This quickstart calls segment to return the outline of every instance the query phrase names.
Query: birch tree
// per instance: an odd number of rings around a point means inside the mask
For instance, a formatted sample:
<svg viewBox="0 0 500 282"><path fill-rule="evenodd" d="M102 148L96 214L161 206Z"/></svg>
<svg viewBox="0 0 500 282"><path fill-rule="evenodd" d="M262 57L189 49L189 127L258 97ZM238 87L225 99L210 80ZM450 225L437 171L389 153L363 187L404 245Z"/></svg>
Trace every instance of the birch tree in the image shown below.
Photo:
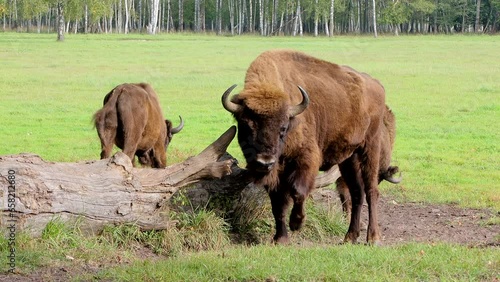
<svg viewBox="0 0 500 282"><path fill-rule="evenodd" d="M130 0L124 0L125 10L125 18L124 33L127 34L128 34L129 30L130 11L131 2L130 4L129 1Z"/></svg>
<svg viewBox="0 0 500 282"><path fill-rule="evenodd" d="M57 27L58 32L57 37L57 41L64 41L64 28L65 30L64 22L65 24L64 15L64 3L60 2L58 2L57 5L57 9L58 13L57 15L58 29Z"/></svg>
<svg viewBox="0 0 500 282"><path fill-rule="evenodd" d="M216 0L216 20L216 34L218 35L222 34L222 0Z"/></svg>
<svg viewBox="0 0 500 282"><path fill-rule="evenodd" d="M159 6L160 0L151 0L150 5L150 21L147 28L149 34L156 34L157 28L158 18L159 10Z"/></svg>
<svg viewBox="0 0 500 282"><path fill-rule="evenodd" d="M475 32L478 33L481 31L480 28L480 19L481 13L480 15L481 9L481 0L477 0L476 7L475 27Z"/></svg>
<svg viewBox="0 0 500 282"><path fill-rule="evenodd" d="M376 11L376 1L374 0L372 0L373 6L373 24L374 36L376 39L378 35L377 32L377 28Z"/></svg>
<svg viewBox="0 0 500 282"><path fill-rule="evenodd" d="M184 0L179 0L178 5L179 9L179 25L178 29L181 33L184 29Z"/></svg>
<svg viewBox="0 0 500 282"><path fill-rule="evenodd" d="M265 36L264 20L264 0L259 0L259 26L260 32L262 36Z"/></svg>
<svg viewBox="0 0 500 282"><path fill-rule="evenodd" d="M330 21L329 32L330 30L329 36L331 37L333 36L334 28L334 8L335 0L331 0L330 3Z"/></svg>

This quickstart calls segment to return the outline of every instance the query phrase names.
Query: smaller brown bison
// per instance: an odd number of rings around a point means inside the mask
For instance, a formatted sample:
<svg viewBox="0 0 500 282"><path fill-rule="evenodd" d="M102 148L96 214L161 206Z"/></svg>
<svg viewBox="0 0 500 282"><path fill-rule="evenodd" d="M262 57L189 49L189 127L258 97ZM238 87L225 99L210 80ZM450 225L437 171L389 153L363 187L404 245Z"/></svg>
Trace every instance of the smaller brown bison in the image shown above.
<svg viewBox="0 0 500 282"><path fill-rule="evenodd" d="M379 183L385 180L391 183L396 184L401 182L402 178L395 178L394 176L400 169L396 166L392 166L390 165L393 148L394 146L396 130L395 117L390 108L386 104L386 109L381 130L381 147L379 165L379 175L378 179ZM339 194L340 200L342 203L343 210L347 219L350 219L352 206L351 198L348 187L342 176L336 180L336 187Z"/></svg>
<svg viewBox="0 0 500 282"><path fill-rule="evenodd" d="M117 86L106 95L103 102L103 108L97 111L94 115L94 121L97 132L101 142L101 159L109 158L114 144L116 144L132 161L136 155L140 164L157 168L164 168L166 165L166 150L174 134L180 132L184 126L184 122L180 116L180 125L174 128L171 121L164 120L158 97L151 85L144 83L133 84L131 83L126 83Z"/></svg>

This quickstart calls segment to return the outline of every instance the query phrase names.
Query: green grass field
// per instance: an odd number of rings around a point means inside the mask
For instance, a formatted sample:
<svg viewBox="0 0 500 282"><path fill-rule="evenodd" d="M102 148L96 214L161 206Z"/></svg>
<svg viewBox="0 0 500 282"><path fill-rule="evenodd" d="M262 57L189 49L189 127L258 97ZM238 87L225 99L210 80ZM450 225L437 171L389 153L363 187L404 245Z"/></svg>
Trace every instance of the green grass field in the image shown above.
<svg viewBox="0 0 500 282"><path fill-rule="evenodd" d="M25 152L35 153L50 161L71 162L98 159L100 151L99 140L91 121L93 113L101 107L103 98L114 86L126 82L150 82L159 94L164 114L176 123L180 114L185 120L185 129L174 138L170 146L168 164L179 162L201 151L234 123L229 113L224 110L220 102L221 94L231 85L237 83L241 89L247 67L254 58L263 51L275 48L296 49L329 61L349 65L380 80L386 88L388 105L393 109L397 119L397 134L393 161L403 172L404 181L398 185L382 184L382 193L392 195L401 200L437 203L455 203L465 207L489 208L500 212L500 70L498 57L500 36L435 36L369 37L301 38L221 37L197 35L67 35L64 43L55 42L55 35L0 33L0 156ZM32 241L20 235L18 266L25 272L40 266L64 264L67 255L86 265L94 265L96 261L131 262L128 266L106 270L95 277L100 279L132 281L205 281L209 280L260 281L336 281L403 281L472 280L495 281L499 279L500 256L497 248L477 249L451 245L405 244L393 247L369 248L365 246L299 247L286 248L263 245L254 247L232 246L207 252L180 254L178 258L155 262L130 259L128 251L109 242L106 238L83 238L57 235ZM238 144L234 140L228 151L241 160Z"/></svg>

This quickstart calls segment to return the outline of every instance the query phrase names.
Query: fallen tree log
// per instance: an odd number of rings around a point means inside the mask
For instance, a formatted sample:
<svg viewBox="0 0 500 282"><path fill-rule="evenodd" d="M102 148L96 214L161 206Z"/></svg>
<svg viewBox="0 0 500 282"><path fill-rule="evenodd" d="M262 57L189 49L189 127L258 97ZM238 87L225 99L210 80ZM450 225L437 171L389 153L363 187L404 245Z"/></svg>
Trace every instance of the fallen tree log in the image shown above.
<svg viewBox="0 0 500 282"><path fill-rule="evenodd" d="M3 217L0 225L4 231L10 224L15 223L16 231L23 230L34 236L39 236L48 222L56 218L64 222L78 221L81 231L99 233L105 225L128 223L135 224L143 230L160 230L169 228L173 224L168 215L170 198L180 189L187 186L194 187L193 191L203 191L208 201L214 195L235 202L240 201L240 192L252 182L246 171L237 166L237 161L225 152L236 132L234 125L199 154L183 162L169 166L164 169L134 168L131 161L125 154L118 152L110 159L78 163L65 163L47 162L33 154L25 154L0 156L0 182L2 194L0 205ZM317 182L321 185L335 182L331 177ZM324 175L332 176L335 172Z"/></svg>

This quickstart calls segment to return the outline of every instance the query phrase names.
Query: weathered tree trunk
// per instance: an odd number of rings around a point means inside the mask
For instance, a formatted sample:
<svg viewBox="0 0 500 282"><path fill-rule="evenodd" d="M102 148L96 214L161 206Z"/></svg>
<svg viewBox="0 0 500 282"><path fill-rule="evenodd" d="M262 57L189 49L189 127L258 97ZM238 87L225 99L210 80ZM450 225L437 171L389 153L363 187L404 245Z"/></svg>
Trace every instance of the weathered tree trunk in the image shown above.
<svg viewBox="0 0 500 282"><path fill-rule="evenodd" d="M4 231L12 223L17 231L24 230L34 236L39 236L49 221L57 218L65 222L79 222L81 231L92 233L99 233L105 225L131 223L135 224L143 230L158 230L167 229L173 224L169 217L170 198L182 187L190 186L193 196L194 205L202 205L217 198L234 207L240 201L240 194L252 181L246 171L238 167L235 159L225 153L236 132L234 125L199 154L183 162L169 166L164 169L134 168L129 158L120 151L110 159L80 163L62 163L46 162L36 155L27 154L0 156L0 185L2 192L0 203L3 218L0 222L0 226ZM316 187L323 187L335 182L339 175L337 168L317 176ZM256 189L263 188L252 186Z"/></svg>
<svg viewBox="0 0 500 282"><path fill-rule="evenodd" d="M129 158L120 151L110 159L81 163L60 163L46 162L36 155L25 154L0 157L0 184L3 190L2 215L12 214L16 221L16 230L24 229L35 235L39 235L47 223L55 217L59 217L63 220L83 220L82 228L88 231L99 232L104 225L115 223L135 223L144 230L168 228L169 224L167 202L172 195L181 188L207 178L220 178L231 173L232 159L218 161L235 135L236 127L232 127L217 140L198 155L164 169L134 168ZM11 199L15 199L15 208L4 203L13 203ZM5 220L1 220L2 225L9 223Z"/></svg>

